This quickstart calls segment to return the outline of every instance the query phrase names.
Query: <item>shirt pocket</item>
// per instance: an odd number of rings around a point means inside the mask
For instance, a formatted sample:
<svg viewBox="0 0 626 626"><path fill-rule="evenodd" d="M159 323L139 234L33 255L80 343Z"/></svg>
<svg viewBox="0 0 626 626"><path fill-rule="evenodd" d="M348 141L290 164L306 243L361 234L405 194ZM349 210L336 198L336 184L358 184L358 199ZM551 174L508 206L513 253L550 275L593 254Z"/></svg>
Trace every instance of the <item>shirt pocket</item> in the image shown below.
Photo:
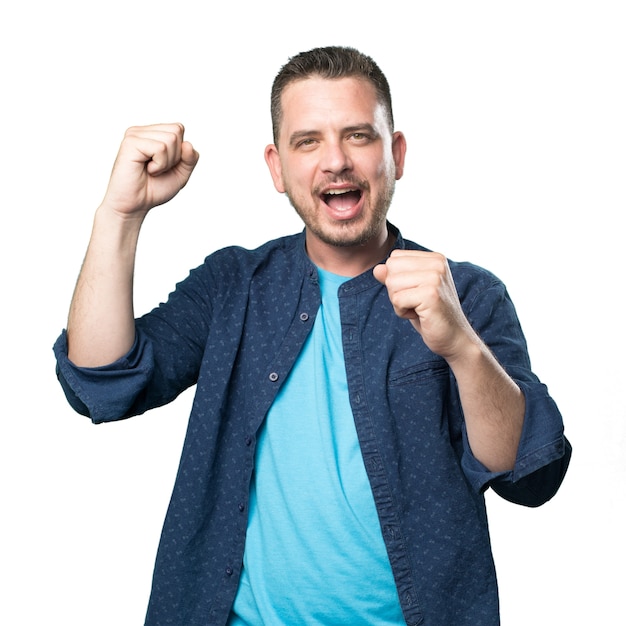
<svg viewBox="0 0 626 626"><path fill-rule="evenodd" d="M403 438L413 450L412 455L427 453L432 456L434 450L440 450L448 435L441 436L448 431L448 410L447 406L450 390L450 370L445 361L441 359L417 363L388 373L387 400L392 418Z"/></svg>
<svg viewBox="0 0 626 626"><path fill-rule="evenodd" d="M447 379L449 374L449 368L443 359L416 363L401 369L390 371L388 374L388 387L402 387L408 385L431 385L434 383L438 386L444 381L439 379Z"/></svg>

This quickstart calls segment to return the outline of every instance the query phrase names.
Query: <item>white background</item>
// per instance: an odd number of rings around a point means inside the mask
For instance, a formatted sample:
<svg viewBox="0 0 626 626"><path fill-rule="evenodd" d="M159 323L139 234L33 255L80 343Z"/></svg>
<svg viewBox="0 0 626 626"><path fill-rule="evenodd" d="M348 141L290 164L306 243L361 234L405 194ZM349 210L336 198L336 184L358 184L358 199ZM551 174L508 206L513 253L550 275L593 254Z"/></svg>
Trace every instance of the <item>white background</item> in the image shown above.
<svg viewBox="0 0 626 626"><path fill-rule="evenodd" d="M172 203L153 211L141 236L137 271L136 312L151 308L210 251L235 242L249 247L302 228L285 199L275 193L261 154L270 141L269 88L276 71L292 54L323 44L353 45L373 56L391 81L397 127L406 133L410 151L390 216L406 236L458 260L471 260L492 270L507 283L525 329L535 369L560 406L575 451L570 471L558 496L540 509L524 509L488 496L494 551L499 575L503 625L624 624L626 459L623 275L626 143L626 20L622 2L593 1L373 2L358 0L207 3L185 1L25 2L1 9L0 32L2 71L0 167L2 215L0 238L3 325L2 356L0 568L2 576L0 622L9 626L60 624L65 626L142 624L160 530L174 479L191 399L189 392L170 406L119 424L95 426L70 410L55 379L52 345L62 327L90 230L93 212L101 199L123 130L134 124L181 120L202 157L190 183Z"/></svg>

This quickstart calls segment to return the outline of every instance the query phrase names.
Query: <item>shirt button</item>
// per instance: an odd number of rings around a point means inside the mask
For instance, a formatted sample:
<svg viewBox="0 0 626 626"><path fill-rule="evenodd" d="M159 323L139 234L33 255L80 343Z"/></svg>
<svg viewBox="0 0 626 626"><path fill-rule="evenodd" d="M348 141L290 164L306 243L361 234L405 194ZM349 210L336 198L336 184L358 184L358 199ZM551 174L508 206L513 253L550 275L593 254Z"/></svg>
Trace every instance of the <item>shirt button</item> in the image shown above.
<svg viewBox="0 0 626 626"><path fill-rule="evenodd" d="M238 508L240 512L243 512L245 509L245 505L243 503L239 503Z"/></svg>
<svg viewBox="0 0 626 626"><path fill-rule="evenodd" d="M246 436L245 441L245 445L249 447L250 446L252 442L252 438L250 436Z"/></svg>
<svg viewBox="0 0 626 626"><path fill-rule="evenodd" d="M279 378L279 377L278 373L274 372L273 372L269 374L269 380L272 382L276 382Z"/></svg>
<svg viewBox="0 0 626 626"><path fill-rule="evenodd" d="M308 320L309 318L309 317L308 313L304 312L303 311L300 315L300 320L304 322Z"/></svg>
<svg viewBox="0 0 626 626"><path fill-rule="evenodd" d="M227 567L225 570L226 575L231 576L233 573L233 569L231 567Z"/></svg>

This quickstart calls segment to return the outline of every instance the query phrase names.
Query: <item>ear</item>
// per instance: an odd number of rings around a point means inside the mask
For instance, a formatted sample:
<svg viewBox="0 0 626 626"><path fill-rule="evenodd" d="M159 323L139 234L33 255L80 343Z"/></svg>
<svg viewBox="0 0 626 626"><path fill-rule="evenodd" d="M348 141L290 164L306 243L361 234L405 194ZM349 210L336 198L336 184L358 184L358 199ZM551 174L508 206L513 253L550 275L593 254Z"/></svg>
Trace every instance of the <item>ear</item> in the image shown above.
<svg viewBox="0 0 626 626"><path fill-rule="evenodd" d="M284 193L285 189L282 178L282 166L277 148L274 144L270 144L265 149L264 156L272 177L275 188L280 193Z"/></svg>
<svg viewBox="0 0 626 626"><path fill-rule="evenodd" d="M405 137L403 133L397 130L392 137L392 152L396 169L395 178L397 181L403 176L404 164L407 146Z"/></svg>

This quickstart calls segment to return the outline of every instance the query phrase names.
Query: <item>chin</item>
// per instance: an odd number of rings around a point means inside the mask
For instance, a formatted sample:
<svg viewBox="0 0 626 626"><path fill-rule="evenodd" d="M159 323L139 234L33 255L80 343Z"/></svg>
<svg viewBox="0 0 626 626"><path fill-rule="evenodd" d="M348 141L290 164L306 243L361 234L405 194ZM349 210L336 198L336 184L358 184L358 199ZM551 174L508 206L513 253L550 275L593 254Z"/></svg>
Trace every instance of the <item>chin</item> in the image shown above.
<svg viewBox="0 0 626 626"><path fill-rule="evenodd" d="M386 218L392 194L388 193L372 207L364 207L361 213L353 218L340 221L330 219L320 207L313 208L305 203L298 203L288 191L287 196L292 206L304 223L307 230L315 236L318 240L327 245L344 248L363 246L375 238L379 237L384 230L386 235Z"/></svg>
<svg viewBox="0 0 626 626"><path fill-rule="evenodd" d="M334 227L325 228L314 225L307 224L306 227L319 239L324 243L332 246L345 248L363 246L373 239L379 236L381 229L385 228L386 220L384 219L380 222L363 225L353 222L338 225Z"/></svg>

